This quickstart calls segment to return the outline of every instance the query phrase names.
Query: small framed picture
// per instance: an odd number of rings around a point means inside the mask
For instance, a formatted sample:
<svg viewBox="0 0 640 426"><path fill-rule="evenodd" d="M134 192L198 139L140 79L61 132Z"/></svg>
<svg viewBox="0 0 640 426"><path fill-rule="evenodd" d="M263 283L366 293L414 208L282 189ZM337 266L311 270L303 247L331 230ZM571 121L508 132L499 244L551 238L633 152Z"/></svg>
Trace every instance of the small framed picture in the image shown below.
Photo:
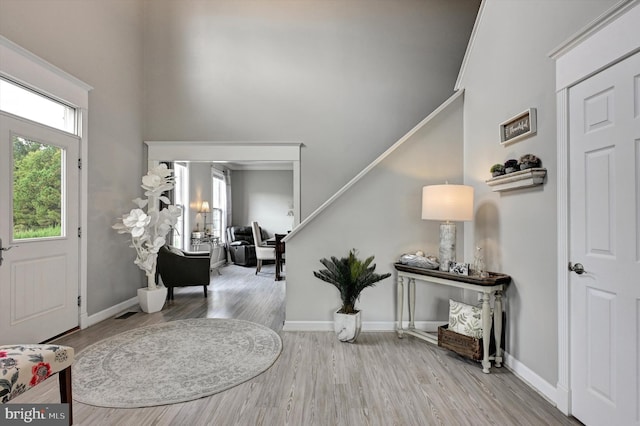
<svg viewBox="0 0 640 426"><path fill-rule="evenodd" d="M529 109L500 124L500 142L502 145L506 145L532 135L536 134L537 130L536 117L536 108L529 108Z"/></svg>
<svg viewBox="0 0 640 426"><path fill-rule="evenodd" d="M451 262L449 272L454 274L468 276L469 274L469 263L461 263Z"/></svg>

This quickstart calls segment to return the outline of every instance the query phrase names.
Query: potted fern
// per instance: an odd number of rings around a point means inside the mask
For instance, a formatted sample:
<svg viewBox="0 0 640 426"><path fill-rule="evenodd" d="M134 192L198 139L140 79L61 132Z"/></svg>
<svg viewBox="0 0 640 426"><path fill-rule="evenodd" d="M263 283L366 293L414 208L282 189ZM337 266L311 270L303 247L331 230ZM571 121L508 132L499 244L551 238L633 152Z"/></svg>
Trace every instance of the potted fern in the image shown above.
<svg viewBox="0 0 640 426"><path fill-rule="evenodd" d="M361 331L361 312L355 309L355 303L363 289L372 286L376 283L391 276L391 273L379 274L375 273L376 264L372 264L374 256L369 257L363 261L358 259L356 250L352 249L347 257L337 258L332 256L330 260L324 258L319 261L327 268L313 272L316 277L335 286L339 291L343 306L334 314L334 330L339 340L345 342L354 342Z"/></svg>

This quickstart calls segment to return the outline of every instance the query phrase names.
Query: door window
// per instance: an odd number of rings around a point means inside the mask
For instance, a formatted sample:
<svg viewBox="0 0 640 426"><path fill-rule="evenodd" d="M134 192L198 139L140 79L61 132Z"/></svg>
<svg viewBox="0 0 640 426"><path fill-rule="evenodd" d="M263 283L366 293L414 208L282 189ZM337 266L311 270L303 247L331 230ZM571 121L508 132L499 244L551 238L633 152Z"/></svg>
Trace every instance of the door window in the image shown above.
<svg viewBox="0 0 640 426"><path fill-rule="evenodd" d="M64 150L53 145L32 140L26 137L12 134L13 150L13 240L54 237L60 237L64 235L63 224L63 194L62 190Z"/></svg>

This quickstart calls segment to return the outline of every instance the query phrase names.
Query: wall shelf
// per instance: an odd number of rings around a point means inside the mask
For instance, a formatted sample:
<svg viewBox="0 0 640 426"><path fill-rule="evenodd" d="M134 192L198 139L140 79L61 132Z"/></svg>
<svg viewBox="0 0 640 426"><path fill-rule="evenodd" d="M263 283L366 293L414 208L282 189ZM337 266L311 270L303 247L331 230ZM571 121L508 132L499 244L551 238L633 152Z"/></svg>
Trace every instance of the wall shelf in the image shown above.
<svg viewBox="0 0 640 426"><path fill-rule="evenodd" d="M495 177L485 181L491 188L495 192L499 192L542 185L544 182L547 172L547 168L531 168L524 170L515 172Z"/></svg>

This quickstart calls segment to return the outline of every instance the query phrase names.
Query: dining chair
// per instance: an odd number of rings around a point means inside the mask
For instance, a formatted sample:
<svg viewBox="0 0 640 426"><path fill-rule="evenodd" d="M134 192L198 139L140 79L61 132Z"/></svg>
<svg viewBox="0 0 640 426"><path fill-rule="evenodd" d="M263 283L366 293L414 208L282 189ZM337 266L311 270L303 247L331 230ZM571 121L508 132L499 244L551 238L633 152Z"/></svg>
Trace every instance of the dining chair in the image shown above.
<svg viewBox="0 0 640 426"><path fill-rule="evenodd" d="M261 269L263 260L276 260L276 255L275 246L268 246L263 242L260 228L258 222L254 221L252 223L252 229L255 245L256 257L257 261L256 270L256 275Z"/></svg>

